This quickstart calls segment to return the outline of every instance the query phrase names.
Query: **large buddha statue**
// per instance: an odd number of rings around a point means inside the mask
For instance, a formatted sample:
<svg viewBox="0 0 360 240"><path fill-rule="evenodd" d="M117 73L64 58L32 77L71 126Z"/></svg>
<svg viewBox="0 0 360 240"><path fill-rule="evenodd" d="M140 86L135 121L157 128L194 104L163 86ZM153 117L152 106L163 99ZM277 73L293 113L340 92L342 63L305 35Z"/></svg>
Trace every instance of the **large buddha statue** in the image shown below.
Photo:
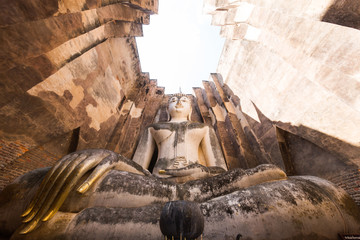
<svg viewBox="0 0 360 240"><path fill-rule="evenodd" d="M329 182L315 177L288 177L281 169L273 165L260 165L256 168L244 170L240 169L228 170L217 139L213 129L208 125L189 121L191 106L189 98L181 93L170 97L168 109L171 119L167 122L153 124L147 127L140 140L133 159L127 159L111 151L102 149L93 149L80 151L67 155L51 168L38 169L22 176L0 193L0 234L11 239L161 239L162 235L159 225L160 214L164 204L170 201L184 200L198 203L205 221L204 239L335 239L338 233L360 232L360 214L356 205L346 193ZM148 170L156 147L158 154L152 173Z"/></svg>

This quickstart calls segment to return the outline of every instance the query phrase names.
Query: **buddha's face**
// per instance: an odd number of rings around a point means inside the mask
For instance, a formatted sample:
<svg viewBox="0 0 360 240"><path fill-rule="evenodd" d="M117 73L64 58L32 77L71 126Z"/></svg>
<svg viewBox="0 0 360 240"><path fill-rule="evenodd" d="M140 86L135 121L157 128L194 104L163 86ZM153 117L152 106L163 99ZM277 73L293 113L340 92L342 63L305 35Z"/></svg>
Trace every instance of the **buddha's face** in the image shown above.
<svg viewBox="0 0 360 240"><path fill-rule="evenodd" d="M174 96L170 98L168 108L169 113L172 119L177 118L187 118L191 112L191 103L189 98L185 96Z"/></svg>

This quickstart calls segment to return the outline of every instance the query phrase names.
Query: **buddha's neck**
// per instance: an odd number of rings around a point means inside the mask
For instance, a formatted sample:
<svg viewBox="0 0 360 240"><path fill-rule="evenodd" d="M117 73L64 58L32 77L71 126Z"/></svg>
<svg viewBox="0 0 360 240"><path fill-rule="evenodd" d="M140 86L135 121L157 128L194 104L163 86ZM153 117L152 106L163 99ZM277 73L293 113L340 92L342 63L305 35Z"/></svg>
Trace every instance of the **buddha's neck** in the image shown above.
<svg viewBox="0 0 360 240"><path fill-rule="evenodd" d="M183 122L188 121L187 118L188 117L172 117L170 121L171 122Z"/></svg>

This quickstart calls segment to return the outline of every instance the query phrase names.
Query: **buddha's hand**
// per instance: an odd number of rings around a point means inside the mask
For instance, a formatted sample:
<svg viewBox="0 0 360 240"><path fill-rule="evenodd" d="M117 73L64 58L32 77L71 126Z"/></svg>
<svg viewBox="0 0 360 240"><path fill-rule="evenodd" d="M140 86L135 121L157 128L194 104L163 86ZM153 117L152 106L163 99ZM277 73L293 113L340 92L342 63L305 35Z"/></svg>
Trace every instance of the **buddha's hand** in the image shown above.
<svg viewBox="0 0 360 240"><path fill-rule="evenodd" d="M27 208L22 215L25 225L20 233L23 234L27 233L33 230L40 221L46 221L53 217L54 215L59 209L73 188L79 184L79 180L90 170L92 170L90 176L76 189L80 193L85 193L97 179L104 175L104 173L112 169L123 170L140 174L146 175L150 174L145 171L138 164L119 155L111 151L102 149L90 149L69 154L58 161L48 172L42 182L35 196L32 200Z"/></svg>
<svg viewBox="0 0 360 240"><path fill-rule="evenodd" d="M222 168L218 167L206 167L200 164L195 163L183 168L174 169L170 169L160 170L159 173L162 174L170 175L174 178L175 178L176 182L182 183L187 181L199 179L216 175L226 171Z"/></svg>

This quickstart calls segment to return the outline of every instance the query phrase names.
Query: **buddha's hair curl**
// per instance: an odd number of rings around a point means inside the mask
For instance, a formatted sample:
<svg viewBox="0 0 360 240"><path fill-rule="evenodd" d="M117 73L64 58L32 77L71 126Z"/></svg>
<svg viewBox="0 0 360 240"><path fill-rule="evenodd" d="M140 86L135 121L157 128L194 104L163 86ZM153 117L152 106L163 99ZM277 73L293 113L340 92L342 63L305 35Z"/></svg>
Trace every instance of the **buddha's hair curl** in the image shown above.
<svg viewBox="0 0 360 240"><path fill-rule="evenodd" d="M171 94L169 97L169 102L171 98L173 97L182 98L180 97L185 97L189 98L187 94L181 93L174 93L176 94Z"/></svg>

